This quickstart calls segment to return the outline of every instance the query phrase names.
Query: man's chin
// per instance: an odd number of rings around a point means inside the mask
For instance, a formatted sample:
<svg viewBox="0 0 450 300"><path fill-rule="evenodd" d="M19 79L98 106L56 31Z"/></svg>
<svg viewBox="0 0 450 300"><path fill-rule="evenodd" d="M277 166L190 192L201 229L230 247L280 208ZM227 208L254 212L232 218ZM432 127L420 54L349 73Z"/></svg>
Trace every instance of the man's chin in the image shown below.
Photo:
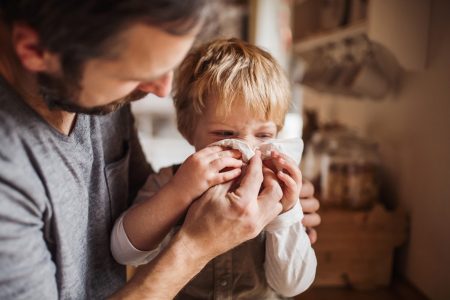
<svg viewBox="0 0 450 300"><path fill-rule="evenodd" d="M125 102L121 103L115 103L107 105L87 108L76 105L64 103L53 103L49 105L49 109L52 110L60 110L72 113L77 113L91 115L105 115L114 112L118 110L125 105L129 103L128 102Z"/></svg>

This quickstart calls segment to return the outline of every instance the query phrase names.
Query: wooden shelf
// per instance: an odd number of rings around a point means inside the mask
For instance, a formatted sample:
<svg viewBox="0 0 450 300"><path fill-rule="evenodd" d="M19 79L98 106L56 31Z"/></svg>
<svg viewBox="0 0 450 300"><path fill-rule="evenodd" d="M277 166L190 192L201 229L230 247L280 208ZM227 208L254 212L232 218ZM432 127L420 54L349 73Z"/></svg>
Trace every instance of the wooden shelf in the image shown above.
<svg viewBox="0 0 450 300"><path fill-rule="evenodd" d="M299 54L312 50L318 47L340 42L348 38L355 37L367 33L367 22L358 22L358 23L344 28L340 28L332 31L328 31L321 33L315 34L311 36L306 38L302 41L295 43L294 47L294 51Z"/></svg>
<svg viewBox="0 0 450 300"><path fill-rule="evenodd" d="M361 34L366 34L368 40L382 47L397 60L399 65L405 69L410 71L425 70L427 61L428 31L430 20L431 0L415 1L398 0L382 1L370 1L365 19L346 27L311 35L300 40L300 37L309 32L315 32L320 26L317 21L320 17L320 1L305 0L294 7L299 13L293 13L300 21L293 23L298 32L299 41L294 43L294 52L299 55L328 45L332 43L336 43Z"/></svg>

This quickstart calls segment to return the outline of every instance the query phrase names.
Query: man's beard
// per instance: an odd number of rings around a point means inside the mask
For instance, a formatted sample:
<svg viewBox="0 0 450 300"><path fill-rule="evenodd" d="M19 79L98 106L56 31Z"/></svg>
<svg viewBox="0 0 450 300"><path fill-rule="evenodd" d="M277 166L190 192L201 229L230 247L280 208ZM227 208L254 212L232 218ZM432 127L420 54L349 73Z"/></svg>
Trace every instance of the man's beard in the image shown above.
<svg viewBox="0 0 450 300"><path fill-rule="evenodd" d="M104 115L115 111L119 109L123 106L131 102L141 99L149 94L138 90L133 90L130 94L105 105L86 108L78 105L76 102L79 97L81 87L77 83L54 77L45 73L39 73L37 76L40 94L50 110L61 110L69 112L93 115Z"/></svg>

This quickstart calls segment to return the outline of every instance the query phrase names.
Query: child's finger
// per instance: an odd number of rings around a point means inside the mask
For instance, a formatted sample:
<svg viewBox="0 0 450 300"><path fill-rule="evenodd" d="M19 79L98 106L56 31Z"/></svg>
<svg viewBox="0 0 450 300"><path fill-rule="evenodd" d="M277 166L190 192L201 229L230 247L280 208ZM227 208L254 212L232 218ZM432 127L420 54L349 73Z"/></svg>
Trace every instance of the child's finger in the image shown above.
<svg viewBox="0 0 450 300"><path fill-rule="evenodd" d="M263 166L268 168L274 172L278 171L277 170L277 168L274 163L274 159L270 158L271 159L264 159L263 162Z"/></svg>
<svg viewBox="0 0 450 300"><path fill-rule="evenodd" d="M291 209L295 204L298 200L299 196L299 189L296 183L290 176L286 174L281 171L277 172L277 176L282 183L284 183L283 192L283 200L282 198L283 211L286 211Z"/></svg>
<svg viewBox="0 0 450 300"><path fill-rule="evenodd" d="M295 188L301 188L302 177L301 173L294 160L292 159L288 156L277 151L273 150L271 153L271 158L272 164L278 172L277 173L281 171L282 172L289 174L290 178L294 180L296 184Z"/></svg>
<svg viewBox="0 0 450 300"><path fill-rule="evenodd" d="M198 151L197 153L201 153L205 155L211 155L211 154L219 152L224 151L224 148L220 146L208 146Z"/></svg>
<svg viewBox="0 0 450 300"><path fill-rule="evenodd" d="M285 192L290 194L292 196L296 196L293 194L299 193L300 188L295 180L287 174L281 171L279 171L278 173L277 171L277 176L284 184L287 189ZM295 197L298 198L298 196Z"/></svg>
<svg viewBox="0 0 450 300"><path fill-rule="evenodd" d="M238 150L232 149L228 149L230 150L225 150L218 152L215 153L211 155L213 158L214 159L219 159L225 157L241 158L242 156L241 152Z"/></svg>
<svg viewBox="0 0 450 300"><path fill-rule="evenodd" d="M226 168L241 168L243 164L242 160L237 159L232 157L222 157L211 162L210 165L213 169L218 171L222 170Z"/></svg>
<svg viewBox="0 0 450 300"><path fill-rule="evenodd" d="M271 170L270 168L263 166L263 174L264 178L263 182L263 186L270 180L276 180L276 173Z"/></svg>
<svg viewBox="0 0 450 300"><path fill-rule="evenodd" d="M302 180L302 176L300 170L294 161L287 157L281 157L281 156L274 159L277 161L276 163L278 167L282 170L286 172L294 179L297 184L301 185Z"/></svg>
<svg viewBox="0 0 450 300"><path fill-rule="evenodd" d="M198 151L198 153L200 153L203 155L208 156L212 155L214 160L215 159L222 157L231 157L240 158L242 155L240 151L235 149L223 148L225 147L219 146L208 146L210 147L205 147L205 148Z"/></svg>
<svg viewBox="0 0 450 300"><path fill-rule="evenodd" d="M281 158L278 152L274 151L271 151L270 158L267 159L267 157L263 162L264 166L268 167L269 168L275 173L278 171L282 170L282 165L280 164L280 160Z"/></svg>
<svg viewBox="0 0 450 300"><path fill-rule="evenodd" d="M227 157L240 158L242 157L242 153L238 150L234 149L222 149L221 151L217 151L212 153L209 153L210 158L213 159L219 159L223 157Z"/></svg>
<svg viewBox="0 0 450 300"><path fill-rule="evenodd" d="M215 177L213 181L213 183L214 185L224 183L234 179L238 177L241 173L242 172L240 168L236 168L225 172L219 173Z"/></svg>

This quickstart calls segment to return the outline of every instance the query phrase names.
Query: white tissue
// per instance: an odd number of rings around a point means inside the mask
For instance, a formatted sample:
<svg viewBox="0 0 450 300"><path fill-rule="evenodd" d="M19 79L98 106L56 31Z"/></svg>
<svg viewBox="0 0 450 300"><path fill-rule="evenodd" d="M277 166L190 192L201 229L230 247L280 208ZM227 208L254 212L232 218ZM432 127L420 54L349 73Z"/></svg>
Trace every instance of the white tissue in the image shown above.
<svg viewBox="0 0 450 300"><path fill-rule="evenodd" d="M237 139L225 139L214 143L209 146L218 146L227 147L238 150L242 153L242 159L245 163L249 161L254 155L255 153L254 151L248 144L241 140Z"/></svg>
<svg viewBox="0 0 450 300"><path fill-rule="evenodd" d="M212 147L216 145L225 147L229 147L233 149L239 150L242 154L242 159L245 163L249 161L253 156L255 154L255 150L257 149L261 151L262 159L269 158L272 150L275 150L286 155L291 158L298 164L299 166L303 150L303 141L299 138L293 138L289 139L275 139L267 141L261 144L255 149L242 140L236 139L225 139L211 144Z"/></svg>

